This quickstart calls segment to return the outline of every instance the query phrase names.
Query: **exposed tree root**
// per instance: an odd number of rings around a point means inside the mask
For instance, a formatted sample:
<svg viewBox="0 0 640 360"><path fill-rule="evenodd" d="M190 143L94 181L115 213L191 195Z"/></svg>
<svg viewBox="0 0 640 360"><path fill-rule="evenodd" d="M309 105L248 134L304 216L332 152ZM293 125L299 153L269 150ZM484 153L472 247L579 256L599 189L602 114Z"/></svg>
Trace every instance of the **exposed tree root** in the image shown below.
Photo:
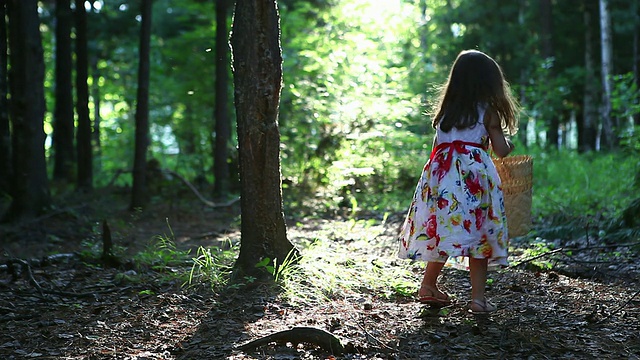
<svg viewBox="0 0 640 360"><path fill-rule="evenodd" d="M278 332L262 337L239 346L238 349L244 351L257 348L273 342L278 343L285 343L289 342L293 344L306 343L317 345L323 349L330 352L335 355L339 355L344 353L344 348L339 339L332 334L324 330L313 327L293 327L295 328Z"/></svg>
<svg viewBox="0 0 640 360"><path fill-rule="evenodd" d="M197 190L195 186L184 177L178 173L174 171L166 169L158 169L160 172L168 174L174 176L184 183L194 194L199 200L207 206L214 208L221 208L228 207L234 204L240 200L240 197L235 198L223 203L216 203L211 201L207 199ZM121 174L130 172L132 171L119 169L117 170L112 179L107 186L108 187L112 186Z"/></svg>

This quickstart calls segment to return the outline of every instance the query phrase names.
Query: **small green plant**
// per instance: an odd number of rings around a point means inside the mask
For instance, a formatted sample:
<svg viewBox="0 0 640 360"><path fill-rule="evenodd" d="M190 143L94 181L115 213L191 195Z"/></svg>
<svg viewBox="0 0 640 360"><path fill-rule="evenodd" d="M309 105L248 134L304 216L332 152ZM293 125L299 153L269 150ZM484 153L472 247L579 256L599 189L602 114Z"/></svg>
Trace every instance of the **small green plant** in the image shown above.
<svg viewBox="0 0 640 360"><path fill-rule="evenodd" d="M279 265L277 257L273 259L273 265L270 258L266 257L256 264L256 268L263 268L273 276L275 282L278 282L282 280L289 274L291 274L294 269L294 265L297 261L297 251L295 248L290 251L282 262Z"/></svg>
<svg viewBox="0 0 640 360"><path fill-rule="evenodd" d="M391 287L392 287L394 293L400 296L405 297L410 297L414 295L416 291L416 283L414 282L409 281L405 280L399 280L399 281L395 283L391 283Z"/></svg>
<svg viewBox="0 0 640 360"><path fill-rule="evenodd" d="M226 247L218 248L209 248L199 247L195 257L191 259L193 263L187 280L184 285L192 285L196 283L207 283L213 288L215 288L227 285L232 268L232 264L236 257L238 252L238 247L233 245L229 241L229 250L222 250ZM236 287L243 286L243 282L238 282L229 286ZM256 280L251 278L245 278L245 283L250 283Z"/></svg>
<svg viewBox="0 0 640 360"><path fill-rule="evenodd" d="M553 265L550 259L544 257L543 255L553 250L553 244L549 244L543 241L537 241L530 244L529 248L525 249L523 253L524 259L523 261L527 261L527 259L534 259L530 263L542 269L552 269Z"/></svg>
<svg viewBox="0 0 640 360"><path fill-rule="evenodd" d="M171 227L167 219L167 225L169 229L169 235L158 235L153 238L149 246L143 251L135 255L134 259L137 263L151 266L154 270L161 271L173 265L181 264L187 257L190 252L189 250L179 250L175 244L175 237Z"/></svg>

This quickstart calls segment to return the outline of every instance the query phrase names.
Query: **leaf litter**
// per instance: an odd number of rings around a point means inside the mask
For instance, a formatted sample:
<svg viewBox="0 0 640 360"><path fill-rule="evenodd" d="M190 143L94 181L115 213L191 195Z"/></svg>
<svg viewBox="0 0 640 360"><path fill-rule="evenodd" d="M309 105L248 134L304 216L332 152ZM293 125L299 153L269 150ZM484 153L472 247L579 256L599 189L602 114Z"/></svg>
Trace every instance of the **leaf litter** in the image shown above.
<svg viewBox="0 0 640 360"><path fill-rule="evenodd" d="M514 252L522 265L489 273L488 295L500 309L490 316L474 316L466 311L470 288L467 272L449 268L443 269L442 286L454 298L451 306L435 309L421 305L411 296L392 291L381 291L373 285L351 286L319 298L295 301L273 290L272 286L258 284L216 293L202 288L184 288L180 282L153 268L130 270L99 267L71 257L61 262L45 262L32 266L32 279L25 273L12 273L6 265L0 271L0 359L403 359L574 359L579 358L640 359L640 308L638 254L626 251L624 260L605 258L600 250L575 253L557 252L548 260L555 263L551 269L531 265L521 251ZM403 265L395 256L395 235L401 218L399 214L384 221L360 221L333 219L300 219L289 225L289 238L301 247L321 240L333 243L334 255L348 251L348 265L366 261L371 271L386 271ZM183 249L222 243L221 236L237 242L239 235L232 225L237 209L225 217L218 213L182 214L180 224L173 227L178 245ZM315 327L333 333L345 347L345 354L334 355L313 344L273 343L252 350L240 351L238 346L263 336L295 327ZM167 227L155 217L139 218L118 241L134 244L139 239L162 233ZM3 244L4 253L0 263L5 265L15 258L29 259L27 255L38 254L33 245L23 254L10 241ZM68 236L70 224L49 220L41 230L52 232L61 227ZM80 251L81 234L74 234L67 243L65 250L71 253ZM416 291L421 277L421 266L417 263L411 275ZM6 237L19 245L18 233L5 232ZM26 234L37 237L39 232L32 229ZM52 250L43 245L42 255ZM43 292L38 291L32 280L41 286ZM359 274L349 274L357 283ZM122 274L134 270L129 279ZM206 232L212 236L197 236ZM186 267L173 270L188 271Z"/></svg>

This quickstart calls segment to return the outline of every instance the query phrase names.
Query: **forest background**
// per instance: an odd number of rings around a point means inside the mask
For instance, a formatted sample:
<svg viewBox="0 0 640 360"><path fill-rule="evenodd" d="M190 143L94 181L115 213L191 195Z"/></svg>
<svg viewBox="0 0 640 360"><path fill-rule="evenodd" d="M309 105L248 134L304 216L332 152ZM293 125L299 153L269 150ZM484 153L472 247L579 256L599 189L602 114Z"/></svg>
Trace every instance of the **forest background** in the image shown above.
<svg viewBox="0 0 640 360"><path fill-rule="evenodd" d="M427 114L437 85L444 81L450 64L461 49L477 48L493 56L502 66L523 106L516 152L532 154L536 158L534 204L535 222L552 219L570 231L589 223L596 227L616 218L630 205L638 166L638 18L636 1L607 1L604 15L598 1L564 2L546 1L486 2L481 8L468 1L373 1L280 1L284 81L280 105L281 157L286 212L305 210L314 213L373 211L385 213L403 209L429 149L432 131ZM140 8L137 3L86 2L86 35L74 22L68 2L38 2L43 55L45 107L40 110L46 138L40 137L46 158L46 173L52 184L40 179L43 200L13 195L13 203L22 202L13 212L5 210L5 219L23 216L19 212L39 214L72 187L132 186L135 145L136 87L138 83ZM233 6L211 1L154 1L150 40L149 119L148 157L154 167L169 169L202 186L215 184L214 191L202 187L203 194L229 198L239 193L232 84L227 41ZM12 168L23 161L10 161L12 131L7 110L0 119L3 174L0 188L9 204ZM72 73L78 84L87 76L87 87L72 90ZM16 154L17 158L31 162L37 153ZM7 109L7 82L3 82L3 109ZM216 36L216 25L223 19L224 29Z"/></svg>
<svg viewBox="0 0 640 360"><path fill-rule="evenodd" d="M374 219L381 222L405 211L430 150L433 133L427 112L456 55L463 49L478 49L492 56L501 65L523 107L518 134L514 138L517 153L534 157L533 230L522 241L541 251L549 250L548 239L596 238L606 243L637 244L631 248L637 254L640 229L640 160L639 50L640 18L637 0L531 1L501 1L423 0L280 0L279 7L284 80L279 106L280 150L284 215L292 222L310 218ZM127 209L139 214L156 205L194 201L229 209L240 194L232 64L228 40L233 20L232 1L173 0L137 1L19 1L0 0L2 60L0 91L0 187L5 239L24 237L39 243L66 241L53 236L33 237L25 229L41 220L73 211L69 203L115 194L127 198ZM99 236L100 214L88 220L84 245L91 247ZM144 174L145 185L136 186L136 172ZM140 138L146 147L140 157Z"/></svg>

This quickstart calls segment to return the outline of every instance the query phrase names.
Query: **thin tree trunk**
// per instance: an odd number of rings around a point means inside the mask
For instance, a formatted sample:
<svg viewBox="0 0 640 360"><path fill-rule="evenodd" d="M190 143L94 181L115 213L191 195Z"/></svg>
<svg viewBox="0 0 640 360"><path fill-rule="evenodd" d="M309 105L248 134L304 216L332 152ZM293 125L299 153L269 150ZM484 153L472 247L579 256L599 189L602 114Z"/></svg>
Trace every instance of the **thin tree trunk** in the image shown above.
<svg viewBox="0 0 640 360"><path fill-rule="evenodd" d="M229 50L227 24L227 20L228 0L218 0L216 8L216 39L215 52L216 56L215 85L215 137L214 160L214 196L222 196L229 192L230 184L229 153L229 146L231 135L231 122L229 116L228 106L229 64Z"/></svg>
<svg viewBox="0 0 640 360"><path fill-rule="evenodd" d="M98 56L97 54L92 57L92 95L94 107L94 117L92 131L92 142L96 163L95 165L97 170L101 169L101 142L100 138L101 132L100 133L101 119L100 111L101 105L100 80L100 72L98 68Z"/></svg>
<svg viewBox="0 0 640 360"><path fill-rule="evenodd" d="M254 266L265 258L280 263L290 254L298 254L287 238L283 209L279 152L280 138L278 122L279 101L282 83L282 58L279 34L279 17L275 0L237 0L231 39L232 48L240 166L241 190L241 248L235 267L238 274L251 274L257 277L265 275Z"/></svg>
<svg viewBox="0 0 640 360"><path fill-rule="evenodd" d="M135 118L136 125L135 136L135 148L133 174L132 199L130 206L131 210L144 207L148 201L148 194L146 174L146 167L147 151L149 144L149 92L150 70L150 46L151 32L152 0L143 0L141 13L142 17L140 34L138 83L136 113Z"/></svg>
<svg viewBox="0 0 640 360"><path fill-rule="evenodd" d="M91 58L92 93L94 108L94 116L92 130L92 143L96 162L94 168L98 170L101 169L101 138L100 140L101 132L101 116L100 112L101 106L101 102L100 81L101 75L99 67L99 61L101 57L101 50L96 50ZM92 4L92 9L96 10L94 1Z"/></svg>
<svg viewBox="0 0 640 360"><path fill-rule="evenodd" d="M553 44L553 29L552 6L551 0L539 0L540 9L541 29L542 55L544 59L554 58L555 54ZM547 141L554 148L558 148L559 144L559 119L556 111L552 111L545 115L549 116L548 122ZM552 67L547 75L547 77L553 77L555 72Z"/></svg>
<svg viewBox="0 0 640 360"><path fill-rule="evenodd" d="M594 55L593 46L593 36L591 14L588 4L585 4L583 16L585 28L585 83L583 107L583 114L581 123L578 127L578 149L582 152L596 150L597 128L597 110L596 105L597 89L596 85L597 81L593 59Z"/></svg>
<svg viewBox="0 0 640 360"><path fill-rule="evenodd" d="M611 115L612 73L612 50L611 21L609 11L609 0L599 0L600 14L601 44L601 56L602 68L601 68L603 92L603 97L601 113L602 123L602 135L601 142L602 148L609 149L615 147L614 130L614 122Z"/></svg>
<svg viewBox="0 0 640 360"><path fill-rule="evenodd" d="M527 99L526 96L526 84L529 80L529 71L523 66L520 70L520 76L519 83L524 86L520 86L520 90L519 97L521 104L526 104ZM527 129L530 121L529 117L526 117L526 121L520 121L519 126L518 137L521 142L525 148L529 148L529 140L528 133ZM524 20L528 5L526 0L520 0L519 7L519 11L518 22L520 26L525 26L525 22Z"/></svg>
<svg viewBox="0 0 640 360"><path fill-rule="evenodd" d="M12 201L4 220L9 221L37 216L50 206L49 182L47 177L44 144L45 140L44 123L45 106L44 85L44 75L45 71L37 0L9 0L7 4L9 24L9 58L10 66L9 79L11 100L9 105L12 130L12 159L14 172L11 188Z"/></svg>
<svg viewBox="0 0 640 360"><path fill-rule="evenodd" d="M7 0L0 0L0 193L10 193L10 180L13 176L11 157L11 138L9 122L8 103L8 65L7 32L6 13Z"/></svg>
<svg viewBox="0 0 640 360"><path fill-rule="evenodd" d="M54 164L53 179L72 182L74 178L73 173L74 157L74 122L72 76L72 49L71 42L72 12L70 6L70 0L56 0L56 18L55 37L56 41L55 58L55 106L52 139L52 144L54 156Z"/></svg>
<svg viewBox="0 0 640 360"><path fill-rule="evenodd" d="M640 37L639 30L640 32L640 27L637 20L635 20L633 27L633 69L634 79L636 86L640 86L640 76L638 66L640 60L639 55L639 45ZM631 13L635 15L635 18L638 19L638 0L632 0L631 5ZM635 125L640 127L640 112L633 115Z"/></svg>
<svg viewBox="0 0 640 360"><path fill-rule="evenodd" d="M77 185L79 190L91 190L93 186L92 151L91 140L91 122L89 112L88 66L87 14L84 5L84 1L80 1L76 9L76 85L77 101L76 105L78 117L78 126L76 142L78 161L78 172Z"/></svg>

